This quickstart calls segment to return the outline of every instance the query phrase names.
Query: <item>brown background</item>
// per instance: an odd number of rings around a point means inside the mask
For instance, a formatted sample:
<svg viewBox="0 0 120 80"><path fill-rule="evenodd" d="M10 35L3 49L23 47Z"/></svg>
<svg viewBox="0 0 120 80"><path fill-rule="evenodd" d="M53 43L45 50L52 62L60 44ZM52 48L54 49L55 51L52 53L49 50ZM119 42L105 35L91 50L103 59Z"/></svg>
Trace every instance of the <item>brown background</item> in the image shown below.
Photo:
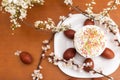
<svg viewBox="0 0 120 80"><path fill-rule="evenodd" d="M42 40L48 39L51 35L51 33L47 33L44 31L37 30L33 27L29 27L28 25L22 24L22 27L17 29L14 31L13 32L10 28L11 23L9 21L9 14L0 12L0 80L32 80L31 75L31 74L36 67L39 60L39 56L41 51L41 48ZM63 0L46 0L46 2L44 6L40 6L36 5L30 10L28 10L28 14L27 19L23 20L30 23L31 24L33 24L34 21L39 20L45 20L49 17L53 19L56 23L56 25L59 20L59 16L68 14L69 11L67 6L63 3ZM43 68L42 72L44 76L44 79L42 80L54 80L52 79L59 80L68 80L70 77L61 72L58 67L53 66L52 64L48 63L47 59L45 59L42 64ZM14 53L17 50L26 51L30 52L34 59L34 61L32 64L28 65L23 64L20 60L19 57L15 56ZM95 5L94 12L97 13L101 11L105 7L108 0L95 0L97 3L97 5ZM110 12L110 15L113 20L120 26L120 7L115 11ZM91 1L89 0L74 0L74 5L76 5L80 7L83 11L86 7L85 6L85 3ZM114 80L119 80L120 78L120 67L119 69L110 76L112 76L116 79ZM11 34L14 33L14 35ZM83 78L82 80L84 80ZM1 0L0 1L1 3Z"/></svg>

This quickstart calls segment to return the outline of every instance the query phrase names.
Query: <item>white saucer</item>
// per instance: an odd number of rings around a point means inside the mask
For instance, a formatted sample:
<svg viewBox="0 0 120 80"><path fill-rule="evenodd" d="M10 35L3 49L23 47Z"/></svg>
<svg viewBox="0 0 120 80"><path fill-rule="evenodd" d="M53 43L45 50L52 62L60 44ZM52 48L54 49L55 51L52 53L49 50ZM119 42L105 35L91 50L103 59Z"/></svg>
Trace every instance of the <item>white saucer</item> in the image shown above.
<svg viewBox="0 0 120 80"><path fill-rule="evenodd" d="M115 54L115 57L112 59L106 59L100 56L93 58L95 66L95 68L93 69L98 70L102 70L102 71L105 75L109 75L116 71L116 70L119 66L120 60L120 47L117 46L114 40L114 35L110 33L107 33L105 29L102 30L104 31L106 35L105 35L107 39L106 47L110 48ZM54 48L55 56L62 58L63 56L64 51L69 48L72 47L74 47L73 42L73 40L71 40L64 36L63 32L60 32L55 34L54 43ZM81 72L73 70L72 68L67 67L63 66L63 63L61 62L59 62L58 66L62 72L63 71L66 74L73 77L82 78L87 78L102 77L101 75L97 74L91 75L91 74L84 71ZM82 27L84 22L87 18L84 15L80 14L75 14L65 20L64 23L64 24L68 25L70 24L72 28L72 29L76 30L81 27ZM78 62L82 64L85 59L85 58L82 57L77 54L75 57L75 61L77 61L74 63L78 63ZM114 21L113 22L114 24Z"/></svg>

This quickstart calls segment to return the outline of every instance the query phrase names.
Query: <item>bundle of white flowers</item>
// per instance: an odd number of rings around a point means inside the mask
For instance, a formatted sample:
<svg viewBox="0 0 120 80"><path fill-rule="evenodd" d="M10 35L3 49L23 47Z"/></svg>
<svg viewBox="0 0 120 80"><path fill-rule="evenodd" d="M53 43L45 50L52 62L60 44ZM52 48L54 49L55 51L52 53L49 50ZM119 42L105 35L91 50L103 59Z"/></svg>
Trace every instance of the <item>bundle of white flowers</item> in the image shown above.
<svg viewBox="0 0 120 80"><path fill-rule="evenodd" d="M12 30L14 30L16 28L21 26L19 22L17 21L20 20L24 20L22 19L26 18L27 14L27 9L31 9L34 5L36 3L42 5L44 4L44 0L2 0L1 4L3 9L4 10L9 13L10 13L10 22L14 23L12 25Z"/></svg>

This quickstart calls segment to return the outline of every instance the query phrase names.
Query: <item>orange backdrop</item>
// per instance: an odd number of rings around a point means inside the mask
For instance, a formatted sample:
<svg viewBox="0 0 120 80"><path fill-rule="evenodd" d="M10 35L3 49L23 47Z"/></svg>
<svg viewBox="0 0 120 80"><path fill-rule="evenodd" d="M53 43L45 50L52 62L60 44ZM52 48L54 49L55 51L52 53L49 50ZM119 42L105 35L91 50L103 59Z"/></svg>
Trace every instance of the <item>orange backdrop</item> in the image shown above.
<svg viewBox="0 0 120 80"><path fill-rule="evenodd" d="M38 63L41 50L42 41L49 38L51 35L51 33L49 32L47 33L44 31L37 30L33 27L31 27L22 23L22 27L17 29L13 31L10 28L11 23L9 21L9 14L0 12L0 80L32 80L31 74L36 67ZM56 23L57 24L59 20L59 16L61 15L65 15L69 13L69 9L68 8L63 2L63 0L45 0L45 5L41 6L37 5L30 10L28 10L28 14L27 19L23 20L31 24L33 24L34 21L39 20L45 20L49 17L53 19ZM43 69L42 71L44 78L43 80L54 80L52 79L59 80L67 80L71 77L64 74L64 73L59 70L59 68L54 66L47 61L47 59L44 59L42 63ZM17 50L26 51L30 52L34 59L34 61L32 64L28 65L23 64L20 60L19 57L15 56L14 53ZM97 4L95 7L94 12L98 13L98 12L102 11L103 8L106 7L106 4L108 0L94 0L98 3ZM113 20L120 26L120 6L117 10L110 12L110 15ZM74 0L74 5L80 6L79 7L83 10L85 10L85 3L91 1L89 0ZM116 72L115 72L110 76L112 76L116 79L114 80L119 80L120 78L120 68L118 68ZM83 79L78 79L81 80L85 80ZM15 33L14 34L14 35L11 34ZM53 45L52 43L51 45ZM1 3L1 0L0 1Z"/></svg>

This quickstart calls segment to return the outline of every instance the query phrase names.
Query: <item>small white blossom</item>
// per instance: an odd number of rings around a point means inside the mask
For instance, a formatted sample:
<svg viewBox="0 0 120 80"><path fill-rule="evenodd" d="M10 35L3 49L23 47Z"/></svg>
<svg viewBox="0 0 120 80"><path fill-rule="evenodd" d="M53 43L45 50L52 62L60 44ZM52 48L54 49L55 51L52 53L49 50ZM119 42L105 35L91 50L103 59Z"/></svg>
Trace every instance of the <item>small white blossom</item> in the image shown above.
<svg viewBox="0 0 120 80"><path fill-rule="evenodd" d="M43 0L32 0L34 4L35 3L39 3L40 5L44 5L45 1Z"/></svg>
<svg viewBox="0 0 120 80"><path fill-rule="evenodd" d="M59 59L58 58L57 56L54 56L53 59L55 62Z"/></svg>
<svg viewBox="0 0 120 80"><path fill-rule="evenodd" d="M69 13L68 16L70 17L74 14L71 13Z"/></svg>
<svg viewBox="0 0 120 80"><path fill-rule="evenodd" d="M61 20L65 20L67 18L64 16L60 16L59 19Z"/></svg>
<svg viewBox="0 0 120 80"><path fill-rule="evenodd" d="M14 54L18 56L19 56L19 55L22 51L17 50Z"/></svg>
<svg viewBox="0 0 120 80"><path fill-rule="evenodd" d="M64 3L67 5L72 5L73 3L73 1L71 0L64 0Z"/></svg>
<svg viewBox="0 0 120 80"><path fill-rule="evenodd" d="M43 69L43 68L40 64L39 69Z"/></svg>
<svg viewBox="0 0 120 80"><path fill-rule="evenodd" d="M85 10L89 15L90 17L93 13L93 10L92 12L93 8L93 4L94 5L97 3L93 0L89 3L86 3L87 9Z"/></svg>
<svg viewBox="0 0 120 80"><path fill-rule="evenodd" d="M48 58L48 62L52 63L52 59L50 58Z"/></svg>
<svg viewBox="0 0 120 80"><path fill-rule="evenodd" d="M48 49L44 46L42 46L42 50L47 51Z"/></svg>
<svg viewBox="0 0 120 80"><path fill-rule="evenodd" d="M45 40L44 39L43 44L48 44L49 42L49 40Z"/></svg>
<svg viewBox="0 0 120 80"><path fill-rule="evenodd" d="M45 54L42 54L43 59L45 56Z"/></svg>
<svg viewBox="0 0 120 80"><path fill-rule="evenodd" d="M52 52L48 55L53 56L54 56L54 52Z"/></svg>
<svg viewBox="0 0 120 80"><path fill-rule="evenodd" d="M71 25L65 25L63 24L57 27L55 27L51 30L54 32L59 32L64 31L70 28Z"/></svg>
<svg viewBox="0 0 120 80"><path fill-rule="evenodd" d="M93 0L92 0L91 4L95 4L97 3Z"/></svg>
<svg viewBox="0 0 120 80"><path fill-rule="evenodd" d="M35 28L43 30L49 30L54 28L55 26L56 28L54 21L50 18L48 18L47 21L36 21L34 24Z"/></svg>
<svg viewBox="0 0 120 80"><path fill-rule="evenodd" d="M50 45L46 45L47 49L50 49Z"/></svg>
<svg viewBox="0 0 120 80"><path fill-rule="evenodd" d="M40 70L34 70L34 71L31 76L33 77L33 80L37 79L38 80L43 79L43 76L41 72L40 74Z"/></svg>
<svg viewBox="0 0 120 80"><path fill-rule="evenodd" d="M115 1L110 1L106 4L109 6L113 4L114 2Z"/></svg>
<svg viewBox="0 0 120 80"><path fill-rule="evenodd" d="M36 21L34 24L35 27L37 28L41 22L42 21Z"/></svg>
<svg viewBox="0 0 120 80"><path fill-rule="evenodd" d="M53 64L57 66L58 64L58 62L54 62Z"/></svg>

